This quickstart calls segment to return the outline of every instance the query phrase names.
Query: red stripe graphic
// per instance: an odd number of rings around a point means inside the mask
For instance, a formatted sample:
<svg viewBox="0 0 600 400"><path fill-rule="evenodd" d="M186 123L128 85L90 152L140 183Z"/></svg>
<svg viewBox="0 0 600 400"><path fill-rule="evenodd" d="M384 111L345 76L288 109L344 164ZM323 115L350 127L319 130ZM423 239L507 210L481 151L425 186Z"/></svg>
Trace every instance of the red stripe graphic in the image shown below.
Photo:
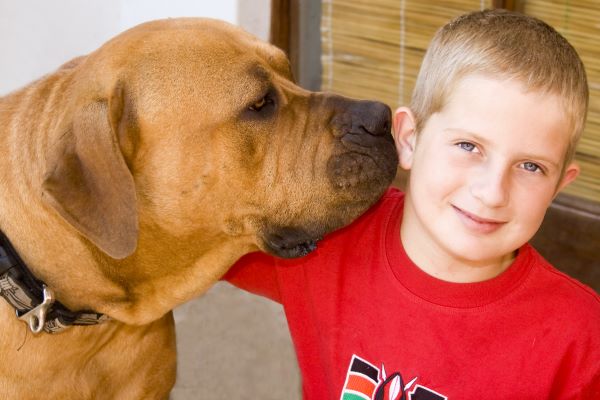
<svg viewBox="0 0 600 400"><path fill-rule="evenodd" d="M375 389L375 383L368 379L363 376L359 375L349 374L345 390L351 390L359 392L369 396L370 397L373 393Z"/></svg>

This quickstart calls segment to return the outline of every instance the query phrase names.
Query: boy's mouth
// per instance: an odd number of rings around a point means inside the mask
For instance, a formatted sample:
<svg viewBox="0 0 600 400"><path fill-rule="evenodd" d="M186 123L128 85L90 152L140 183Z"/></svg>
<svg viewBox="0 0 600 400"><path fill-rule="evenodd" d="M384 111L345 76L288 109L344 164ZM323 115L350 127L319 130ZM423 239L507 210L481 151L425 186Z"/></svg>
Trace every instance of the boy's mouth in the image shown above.
<svg viewBox="0 0 600 400"><path fill-rule="evenodd" d="M462 222L470 229L475 231L479 233L491 233L495 231L507 222L503 221L494 219L484 218L478 216L460 208L452 205L453 208L457 213Z"/></svg>

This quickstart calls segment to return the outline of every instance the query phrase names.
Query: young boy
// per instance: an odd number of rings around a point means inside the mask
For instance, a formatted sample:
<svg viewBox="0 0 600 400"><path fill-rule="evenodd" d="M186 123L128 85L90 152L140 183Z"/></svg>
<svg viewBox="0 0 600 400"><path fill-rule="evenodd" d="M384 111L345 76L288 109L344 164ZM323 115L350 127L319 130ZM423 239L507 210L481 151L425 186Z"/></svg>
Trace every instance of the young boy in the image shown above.
<svg viewBox="0 0 600 400"><path fill-rule="evenodd" d="M437 33L424 59L410 108L399 108L394 115L394 134L402 168L412 171L405 194L390 189L380 202L354 223L326 237L315 252L298 260L279 260L258 252L241 259L226 277L233 284L283 303L302 372L305 399L600 399L600 297L590 289L556 270L526 243L539 228L546 210L557 193L577 176L579 169L571 160L583 127L589 98L584 68L574 49L556 31L537 19L505 11L496 10L471 13L450 22Z"/></svg>

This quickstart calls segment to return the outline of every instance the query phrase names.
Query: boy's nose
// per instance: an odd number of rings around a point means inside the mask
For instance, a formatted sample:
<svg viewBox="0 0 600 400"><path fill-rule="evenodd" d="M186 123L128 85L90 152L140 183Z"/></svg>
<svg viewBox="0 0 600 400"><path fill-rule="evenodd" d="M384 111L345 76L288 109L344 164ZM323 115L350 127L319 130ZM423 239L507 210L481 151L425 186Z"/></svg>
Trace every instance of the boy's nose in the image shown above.
<svg viewBox="0 0 600 400"><path fill-rule="evenodd" d="M470 194L482 202L486 207L495 208L501 207L507 205L509 197L509 174L500 168L494 168L490 166L484 168L472 182L470 186Z"/></svg>

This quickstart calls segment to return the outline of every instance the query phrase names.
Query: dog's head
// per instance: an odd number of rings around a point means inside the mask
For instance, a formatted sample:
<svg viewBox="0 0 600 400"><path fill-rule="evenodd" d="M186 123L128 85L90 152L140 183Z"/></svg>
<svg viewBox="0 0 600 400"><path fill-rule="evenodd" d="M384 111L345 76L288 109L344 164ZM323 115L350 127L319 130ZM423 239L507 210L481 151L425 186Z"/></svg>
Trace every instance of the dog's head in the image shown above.
<svg viewBox="0 0 600 400"><path fill-rule="evenodd" d="M390 109L382 104L303 90L293 82L287 57L281 51L226 23L201 19L176 19L146 23L122 34L74 66L68 66L73 72L71 110L65 118L69 122L63 144L48 158L48 171L44 184L44 198L83 235L112 258L124 258L133 254L143 230L150 226L170 237L187 238L240 241L282 257L302 256L312 249L316 239L356 218L379 198L396 173L397 158L390 131Z"/></svg>

